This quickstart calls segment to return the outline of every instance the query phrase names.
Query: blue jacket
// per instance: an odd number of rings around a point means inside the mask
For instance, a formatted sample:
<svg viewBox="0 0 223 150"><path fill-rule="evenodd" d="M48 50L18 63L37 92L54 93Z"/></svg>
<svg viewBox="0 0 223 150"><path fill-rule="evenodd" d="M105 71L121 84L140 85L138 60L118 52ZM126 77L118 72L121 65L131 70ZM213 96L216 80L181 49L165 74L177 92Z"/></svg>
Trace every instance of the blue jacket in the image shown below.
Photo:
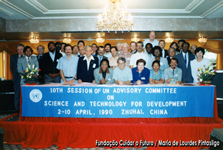
<svg viewBox="0 0 223 150"><path fill-rule="evenodd" d="M134 68L132 68L133 81L132 79L131 83L133 84L137 84L135 83L139 80L141 80L142 84L148 84L150 75L150 70L145 67L144 68L141 73L138 72L138 68L136 67Z"/></svg>

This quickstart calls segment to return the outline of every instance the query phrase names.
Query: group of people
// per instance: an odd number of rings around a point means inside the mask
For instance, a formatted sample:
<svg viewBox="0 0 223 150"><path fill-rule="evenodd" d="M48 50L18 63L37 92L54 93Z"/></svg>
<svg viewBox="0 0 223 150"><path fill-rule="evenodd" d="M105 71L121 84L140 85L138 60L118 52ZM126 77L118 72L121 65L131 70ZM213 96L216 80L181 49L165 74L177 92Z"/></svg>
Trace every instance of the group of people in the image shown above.
<svg viewBox="0 0 223 150"><path fill-rule="evenodd" d="M63 83L67 84L87 82L101 84L111 84L113 83L121 85L127 85L134 84L132 85L149 84L164 84L162 83L174 84L199 82L197 74L198 72L198 68L209 65L209 60L204 58L205 51L203 48L193 45L189 51L190 44L184 40L179 40L177 44L176 42L171 43L169 49L165 51L165 41L161 40L159 41L155 39L155 32L151 31L149 35L150 38L145 40L144 42L140 41L138 42L124 43L118 42L115 47L108 43L103 46L98 46L94 43L90 46L85 46L85 42L81 40L75 46L68 45L70 44L49 42L48 45L49 52L44 53L45 47L40 44L37 48L38 56L32 56L33 51L31 47L27 46L25 47L21 44L17 45L17 50L18 54L12 55L10 65L13 76L14 83L24 84L24 80L22 80L19 74L26 70L28 64L35 67L40 68L39 77L39 82L46 83L52 82L57 83ZM15 90L20 89L18 85L15 84Z"/></svg>

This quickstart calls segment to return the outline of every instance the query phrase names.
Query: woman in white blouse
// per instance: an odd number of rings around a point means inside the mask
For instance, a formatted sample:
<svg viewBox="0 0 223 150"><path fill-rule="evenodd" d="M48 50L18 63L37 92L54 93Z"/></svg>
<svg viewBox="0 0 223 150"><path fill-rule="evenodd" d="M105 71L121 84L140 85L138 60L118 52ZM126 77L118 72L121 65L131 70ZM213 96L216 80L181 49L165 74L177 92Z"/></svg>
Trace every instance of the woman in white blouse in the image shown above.
<svg viewBox="0 0 223 150"><path fill-rule="evenodd" d="M193 60L189 63L191 63L191 69L193 80L194 84L195 83L199 82L198 77L198 69L203 68L203 70L205 70L204 68L206 68L209 64L210 63L208 59L204 58L203 57L205 53L205 50L203 48L199 47L195 50L195 54L197 58Z"/></svg>

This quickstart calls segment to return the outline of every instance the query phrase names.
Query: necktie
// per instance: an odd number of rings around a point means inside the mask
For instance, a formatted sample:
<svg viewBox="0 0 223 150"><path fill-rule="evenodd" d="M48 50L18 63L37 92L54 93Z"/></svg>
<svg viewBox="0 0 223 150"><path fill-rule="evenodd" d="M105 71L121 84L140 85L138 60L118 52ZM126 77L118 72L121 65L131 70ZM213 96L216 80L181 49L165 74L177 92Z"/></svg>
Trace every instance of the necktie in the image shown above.
<svg viewBox="0 0 223 150"><path fill-rule="evenodd" d="M102 57L99 57L99 67L101 62Z"/></svg>
<svg viewBox="0 0 223 150"><path fill-rule="evenodd" d="M174 75L174 69L173 71L173 77Z"/></svg>
<svg viewBox="0 0 223 150"><path fill-rule="evenodd" d="M31 62L29 57L28 60L28 64L31 65Z"/></svg>
<svg viewBox="0 0 223 150"><path fill-rule="evenodd" d="M187 62L186 53L184 58L185 60L185 65L187 65Z"/></svg>

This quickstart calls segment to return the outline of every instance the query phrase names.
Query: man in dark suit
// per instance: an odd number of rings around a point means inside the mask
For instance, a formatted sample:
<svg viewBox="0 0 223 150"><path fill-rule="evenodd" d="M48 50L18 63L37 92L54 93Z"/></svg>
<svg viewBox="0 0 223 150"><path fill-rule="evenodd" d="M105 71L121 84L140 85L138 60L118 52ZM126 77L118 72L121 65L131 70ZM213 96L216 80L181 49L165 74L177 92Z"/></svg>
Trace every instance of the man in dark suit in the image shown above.
<svg viewBox="0 0 223 150"><path fill-rule="evenodd" d="M11 56L10 61L10 69L13 75L13 79L15 94L14 100L15 102L15 109L18 110L20 109L20 82L21 78L18 72L17 71L17 65L18 59L19 57L23 57L23 53L24 45L22 44L18 44L16 48L18 53L19 54L15 54Z"/></svg>
<svg viewBox="0 0 223 150"><path fill-rule="evenodd" d="M82 82L86 82L95 83L94 76L94 71L97 67L98 69L98 58L93 56L92 57L92 52L93 52L91 47L86 45L85 50L86 55L84 57L80 57L78 62L77 77L78 83L81 84Z"/></svg>
<svg viewBox="0 0 223 150"><path fill-rule="evenodd" d="M60 75L60 71L56 68L58 63L58 61L62 56L62 54L57 51L56 52L56 47L54 42L49 42L48 45L49 52L44 54L43 55L43 69L45 76L45 83L53 82L54 83L60 83L61 79Z"/></svg>
<svg viewBox="0 0 223 150"><path fill-rule="evenodd" d="M195 56L188 51L190 46L191 45L187 42L184 42L182 45L182 53L179 54L174 57L178 60L178 67L182 69L182 82L185 83L193 83L193 79L192 75L191 70L190 62L195 59Z"/></svg>
<svg viewBox="0 0 223 150"><path fill-rule="evenodd" d="M43 65L44 65L43 62L43 55L45 48L44 46L40 45L38 47L37 45L37 50L38 54L37 58L39 63L39 70L40 68L39 75L39 81L40 83L44 83L44 78Z"/></svg>
<svg viewBox="0 0 223 150"><path fill-rule="evenodd" d="M165 41L164 40L160 40L159 43L160 48L161 46L162 52L162 57L165 58L168 56L169 56L168 50L166 50L164 49L165 45Z"/></svg>
<svg viewBox="0 0 223 150"><path fill-rule="evenodd" d="M97 51L97 55L96 55L98 59L98 66L100 67L101 60L104 59L109 59L105 56L104 55L105 51L103 46L99 46Z"/></svg>

